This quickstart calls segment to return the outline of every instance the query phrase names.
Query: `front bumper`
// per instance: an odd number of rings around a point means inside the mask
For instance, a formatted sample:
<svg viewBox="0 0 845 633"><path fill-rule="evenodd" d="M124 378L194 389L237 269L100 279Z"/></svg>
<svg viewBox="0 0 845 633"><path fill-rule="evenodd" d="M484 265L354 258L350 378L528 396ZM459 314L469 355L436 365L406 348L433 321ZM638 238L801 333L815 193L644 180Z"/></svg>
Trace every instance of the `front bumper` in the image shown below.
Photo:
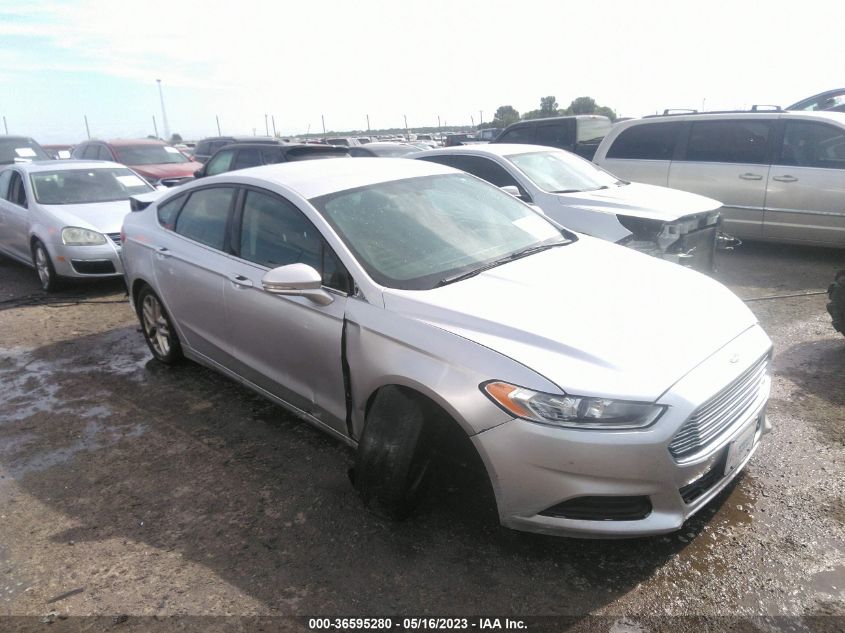
<svg viewBox="0 0 845 633"><path fill-rule="evenodd" d="M82 279L122 277L124 270L120 255L120 247L108 238L106 244L91 246L70 246L62 244L52 244L48 246L56 274L62 277Z"/></svg>
<svg viewBox="0 0 845 633"><path fill-rule="evenodd" d="M473 441L487 468L496 495L501 524L511 528L547 534L619 538L652 535L675 531L731 482L754 454L762 436L771 429L765 414L770 385L767 375L752 403L725 427L724 432L682 463L674 459L667 448L678 430L700 405L706 402L770 350L771 343L763 330L756 325L685 376L657 401L668 409L652 427L637 431L578 431L514 420L474 436ZM549 516L549 510L578 498L647 498L650 510L640 518L593 520ZM737 456L737 445L743 443L745 450ZM725 473L730 450L731 470ZM746 362L731 362L738 356Z"/></svg>

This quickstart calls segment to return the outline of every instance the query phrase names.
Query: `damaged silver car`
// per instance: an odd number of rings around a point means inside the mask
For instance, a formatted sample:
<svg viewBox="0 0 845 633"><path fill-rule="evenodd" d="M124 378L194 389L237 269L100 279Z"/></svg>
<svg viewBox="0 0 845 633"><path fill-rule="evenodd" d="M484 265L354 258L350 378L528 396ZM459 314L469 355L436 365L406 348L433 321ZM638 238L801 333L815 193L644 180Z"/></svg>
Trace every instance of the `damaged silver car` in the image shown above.
<svg viewBox="0 0 845 633"><path fill-rule="evenodd" d="M673 189L623 181L575 154L543 146L518 144L491 144L438 149L414 154L413 158L447 165L475 175L538 207L549 217L570 229L626 246L704 272L713 271L716 246L730 247L736 243L728 236L721 236L721 203L710 198Z"/></svg>
<svg viewBox="0 0 845 633"><path fill-rule="evenodd" d="M258 167L206 178L166 192L136 197L123 226L123 255L129 293L153 356L169 364L185 356L231 377L356 449L355 486L367 506L395 518L410 513L438 465L437 457L446 437L459 437L481 462L494 492L501 523L511 528L557 534L628 536L673 532L724 488L749 461L769 427L765 413L769 390L770 341L749 309L725 287L700 273L562 228L518 199L469 174L429 162L387 158L379 160L315 161Z"/></svg>

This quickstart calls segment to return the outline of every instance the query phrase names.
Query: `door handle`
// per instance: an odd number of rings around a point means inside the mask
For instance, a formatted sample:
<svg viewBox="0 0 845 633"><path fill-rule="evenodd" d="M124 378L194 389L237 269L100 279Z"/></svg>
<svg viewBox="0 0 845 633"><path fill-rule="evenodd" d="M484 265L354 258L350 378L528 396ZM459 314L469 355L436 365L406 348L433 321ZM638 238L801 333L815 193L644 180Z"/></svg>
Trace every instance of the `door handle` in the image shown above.
<svg viewBox="0 0 845 633"><path fill-rule="evenodd" d="M230 281L234 284L238 286L245 287L253 287L253 282L248 278L242 275L235 275L230 277Z"/></svg>
<svg viewBox="0 0 845 633"><path fill-rule="evenodd" d="M738 175L740 179L757 181L762 180L762 175L748 172L746 173Z"/></svg>
<svg viewBox="0 0 845 633"><path fill-rule="evenodd" d="M773 177L773 180L781 182L795 182L799 179L795 177L790 175L785 175L783 176L777 176Z"/></svg>
<svg viewBox="0 0 845 633"><path fill-rule="evenodd" d="M165 257L169 257L172 255L167 247L159 247L155 250L159 256Z"/></svg>

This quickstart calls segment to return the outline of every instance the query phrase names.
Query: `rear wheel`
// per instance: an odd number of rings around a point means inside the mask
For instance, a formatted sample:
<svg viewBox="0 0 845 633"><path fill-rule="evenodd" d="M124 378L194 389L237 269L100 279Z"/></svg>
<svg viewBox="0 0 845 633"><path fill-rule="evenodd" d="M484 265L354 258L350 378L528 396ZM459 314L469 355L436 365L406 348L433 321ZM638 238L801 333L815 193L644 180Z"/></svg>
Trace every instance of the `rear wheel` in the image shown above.
<svg viewBox="0 0 845 633"><path fill-rule="evenodd" d="M834 328L845 336L845 269L835 274L834 282L828 287L828 295L830 300L827 305L827 309L832 318Z"/></svg>
<svg viewBox="0 0 845 633"><path fill-rule="evenodd" d="M32 247L33 262L36 268L38 274L42 289L47 292L55 292L59 287L60 281L46 248L41 241L35 240Z"/></svg>
<svg viewBox="0 0 845 633"><path fill-rule="evenodd" d="M389 386L379 391L368 413L365 427L358 448L353 479L354 485L366 506L377 514L396 520L404 519L415 509L422 497L429 481L439 415L434 406L430 406L397 387Z"/></svg>
<svg viewBox="0 0 845 633"><path fill-rule="evenodd" d="M141 324L144 337L154 357L161 362L167 364L173 364L179 361L183 357L180 343L169 317L160 300L149 286L145 286L139 293L137 303L138 316Z"/></svg>

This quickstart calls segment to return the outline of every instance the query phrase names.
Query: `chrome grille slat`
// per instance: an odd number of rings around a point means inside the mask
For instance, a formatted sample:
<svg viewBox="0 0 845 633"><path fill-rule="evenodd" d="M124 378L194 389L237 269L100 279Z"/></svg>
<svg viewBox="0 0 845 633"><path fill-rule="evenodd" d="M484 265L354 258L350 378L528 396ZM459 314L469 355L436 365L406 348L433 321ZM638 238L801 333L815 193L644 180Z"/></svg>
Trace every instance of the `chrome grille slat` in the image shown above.
<svg viewBox="0 0 845 633"><path fill-rule="evenodd" d="M728 385L700 406L681 427L669 445L669 451L677 460L701 451L714 441L740 417L745 413L756 400L766 375L770 357L766 356L756 362Z"/></svg>

